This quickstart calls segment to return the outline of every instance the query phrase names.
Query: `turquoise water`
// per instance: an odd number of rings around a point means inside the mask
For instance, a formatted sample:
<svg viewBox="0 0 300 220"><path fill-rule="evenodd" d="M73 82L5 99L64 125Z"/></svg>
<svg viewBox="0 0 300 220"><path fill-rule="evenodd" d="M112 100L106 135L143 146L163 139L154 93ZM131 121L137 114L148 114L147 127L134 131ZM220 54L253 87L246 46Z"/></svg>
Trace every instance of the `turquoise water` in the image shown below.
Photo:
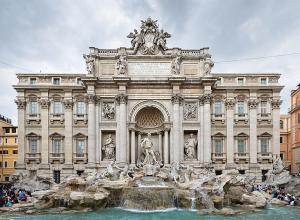
<svg viewBox="0 0 300 220"><path fill-rule="evenodd" d="M249 220L282 220L280 219L289 220L300 220L300 209L293 208L279 207L272 207L256 213L245 214L232 217L230 216L210 215L206 215L200 214L196 211L185 210L171 209L163 212L159 211L155 212L138 212L120 209L118 208L103 209L101 210L89 212L73 213L62 214L44 215L40 215L6 216L0 215L0 219L23 220L23 219L38 220L97 220L141 220L139 219L148 220L156 220L160 219L169 220L178 220L176 219L193 220L205 219L214 220L232 219Z"/></svg>

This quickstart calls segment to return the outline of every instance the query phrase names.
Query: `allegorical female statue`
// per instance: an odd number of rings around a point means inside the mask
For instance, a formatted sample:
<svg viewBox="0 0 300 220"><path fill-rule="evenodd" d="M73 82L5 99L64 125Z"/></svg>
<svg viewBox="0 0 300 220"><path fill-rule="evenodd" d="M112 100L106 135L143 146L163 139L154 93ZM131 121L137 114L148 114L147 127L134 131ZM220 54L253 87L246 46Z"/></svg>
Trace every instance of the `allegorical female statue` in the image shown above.
<svg viewBox="0 0 300 220"><path fill-rule="evenodd" d="M114 160L115 158L115 145L111 134L109 134L103 145L102 149L104 152L104 159L107 160Z"/></svg>
<svg viewBox="0 0 300 220"><path fill-rule="evenodd" d="M186 141L184 146L185 152L185 159L188 160L192 160L196 158L196 152L195 154L196 150L197 142L196 138L194 138L194 134L192 133L191 133L189 138Z"/></svg>

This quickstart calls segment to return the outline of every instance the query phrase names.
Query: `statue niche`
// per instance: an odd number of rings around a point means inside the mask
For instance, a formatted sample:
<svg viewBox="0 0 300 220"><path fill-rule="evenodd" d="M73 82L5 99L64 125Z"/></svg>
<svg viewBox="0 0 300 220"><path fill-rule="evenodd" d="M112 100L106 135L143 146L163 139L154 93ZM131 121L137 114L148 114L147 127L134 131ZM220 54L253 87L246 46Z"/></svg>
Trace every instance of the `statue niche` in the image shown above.
<svg viewBox="0 0 300 220"><path fill-rule="evenodd" d="M196 158L197 147L197 143L198 143L196 138L194 134L192 133L191 133L188 135L190 136L185 139L184 148L184 159L187 160L195 160Z"/></svg>
<svg viewBox="0 0 300 220"><path fill-rule="evenodd" d="M111 133L109 133L104 140L102 147L103 156L103 160L115 160L115 150L116 146L115 145L114 140Z"/></svg>

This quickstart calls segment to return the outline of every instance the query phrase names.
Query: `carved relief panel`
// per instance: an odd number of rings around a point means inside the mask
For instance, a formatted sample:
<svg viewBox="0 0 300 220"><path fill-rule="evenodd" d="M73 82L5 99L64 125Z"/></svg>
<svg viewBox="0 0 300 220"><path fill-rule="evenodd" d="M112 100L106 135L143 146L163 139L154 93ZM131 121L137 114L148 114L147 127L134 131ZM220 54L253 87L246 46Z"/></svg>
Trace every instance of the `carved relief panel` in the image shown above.
<svg viewBox="0 0 300 220"><path fill-rule="evenodd" d="M197 120L197 103L195 102L187 102L184 104L183 115L184 113L183 117L184 115L184 120Z"/></svg>
<svg viewBox="0 0 300 220"><path fill-rule="evenodd" d="M102 119L107 120L114 120L115 118L115 114L116 114L115 110L115 106L114 102L103 102L102 104L102 108L101 112L102 116Z"/></svg>

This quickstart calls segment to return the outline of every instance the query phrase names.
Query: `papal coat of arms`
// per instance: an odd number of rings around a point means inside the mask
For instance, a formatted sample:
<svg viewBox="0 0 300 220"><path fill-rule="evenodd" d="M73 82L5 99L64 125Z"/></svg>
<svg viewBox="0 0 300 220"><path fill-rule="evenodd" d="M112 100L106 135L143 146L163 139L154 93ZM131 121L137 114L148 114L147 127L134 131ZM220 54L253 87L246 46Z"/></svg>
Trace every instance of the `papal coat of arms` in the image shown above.
<svg viewBox="0 0 300 220"><path fill-rule="evenodd" d="M142 24L139 33L136 29L127 36L128 38L132 38L131 43L134 55L138 52L139 52L144 55L155 55L159 53L159 51L164 51L167 49L166 44L166 38L170 38L171 36L170 34L166 32L162 29L159 31L158 25L156 19L155 21L150 18L146 19L148 20L142 21L141 20Z"/></svg>

